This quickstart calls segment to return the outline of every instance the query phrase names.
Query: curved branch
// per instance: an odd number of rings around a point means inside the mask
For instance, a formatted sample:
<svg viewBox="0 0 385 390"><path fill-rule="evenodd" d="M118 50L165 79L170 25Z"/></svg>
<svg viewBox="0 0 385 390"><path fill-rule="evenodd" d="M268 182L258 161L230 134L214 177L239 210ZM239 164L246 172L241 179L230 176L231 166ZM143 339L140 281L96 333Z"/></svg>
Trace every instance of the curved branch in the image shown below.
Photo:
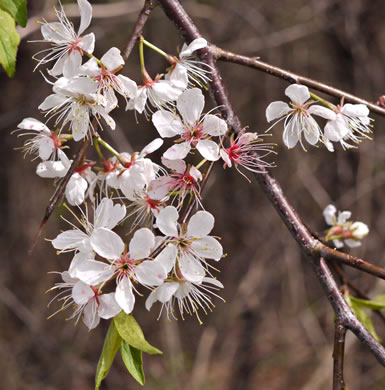
<svg viewBox="0 0 385 390"><path fill-rule="evenodd" d="M285 196L280 185L267 170L260 173L256 174L258 182L299 245L306 255L324 290L336 314L341 320L343 325L354 333L362 342L366 344L380 363L385 366L385 348L374 339L353 314L343 297L324 259L319 256L323 244L314 238L299 217ZM220 74L217 68L213 52L210 47L199 50L199 57L212 67L212 82L210 86L210 92L217 105L221 106L221 112L236 134L243 128L240 121L234 112ZM188 43L201 36L195 25L177 0L158 0L168 17L175 23ZM325 249L325 255L330 256L329 252ZM344 255L337 258L345 259Z"/></svg>
<svg viewBox="0 0 385 390"><path fill-rule="evenodd" d="M261 61L258 59L236 54L211 45L210 50L217 59L220 60L234 63L250 67L264 72L288 81L290 83L295 83L302 84L334 97L343 98L347 101L357 104L365 104L373 112L385 117L385 108L370 102L339 89L330 86L312 79L299 75Z"/></svg>
<svg viewBox="0 0 385 390"><path fill-rule="evenodd" d="M145 24L146 23L151 12L158 4L153 0L145 0L144 5L138 17L133 30L131 33L125 50L123 56L124 61L128 61L127 60L131 53L138 38L142 31Z"/></svg>

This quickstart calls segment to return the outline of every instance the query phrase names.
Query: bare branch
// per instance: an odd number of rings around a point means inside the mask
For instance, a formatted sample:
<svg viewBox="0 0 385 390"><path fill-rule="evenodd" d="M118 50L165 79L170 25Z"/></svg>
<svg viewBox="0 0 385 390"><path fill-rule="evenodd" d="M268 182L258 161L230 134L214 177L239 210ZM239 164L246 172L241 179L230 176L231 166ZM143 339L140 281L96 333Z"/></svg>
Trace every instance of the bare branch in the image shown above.
<svg viewBox="0 0 385 390"><path fill-rule="evenodd" d="M335 333L334 338L333 361L333 390L345 390L345 385L343 372L344 362L344 355L345 343L346 329L344 325L340 321L338 317L335 320Z"/></svg>
<svg viewBox="0 0 385 390"><path fill-rule="evenodd" d="M156 7L157 3L153 0L145 0L145 3L140 13L136 22L133 30L130 35L126 48L123 55L124 59L126 62L131 53L138 38L142 31L144 26L147 21L150 14L152 10Z"/></svg>
<svg viewBox="0 0 385 390"><path fill-rule="evenodd" d="M367 101L363 99L341 90L320 82L285 70L261 61L258 59L236 54L211 45L210 50L217 59L250 67L264 72L283 79L291 83L295 83L302 84L334 97L343 98L347 101L358 104L365 104L373 112L385 117L385 108L379 105Z"/></svg>

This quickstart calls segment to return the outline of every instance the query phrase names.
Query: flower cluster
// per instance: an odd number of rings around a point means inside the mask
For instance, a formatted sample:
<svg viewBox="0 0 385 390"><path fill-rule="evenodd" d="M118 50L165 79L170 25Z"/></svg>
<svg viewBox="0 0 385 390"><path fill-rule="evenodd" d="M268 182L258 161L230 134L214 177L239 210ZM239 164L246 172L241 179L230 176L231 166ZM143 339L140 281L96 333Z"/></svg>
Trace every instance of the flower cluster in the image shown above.
<svg viewBox="0 0 385 390"><path fill-rule="evenodd" d="M361 246L361 240L369 233L369 229L367 225L361 222L353 222L349 220L351 216L351 211L346 211L338 212L338 215L336 216L337 211L334 205L330 204L324 209L323 214L326 222L331 228L326 233L326 241L333 241L334 246L337 248L342 248L346 244L347 246L352 248Z"/></svg>
<svg viewBox="0 0 385 390"><path fill-rule="evenodd" d="M295 147L299 141L303 149L306 150L305 146L303 142L303 138L311 145L315 145L319 142L323 143L329 151L334 152L333 142L339 142L344 149L355 147L348 141L358 144L364 139L370 139L369 135L372 131L371 126L372 119L369 116L369 110L364 104L346 104L335 107L319 98L328 108L314 103L317 101L310 98L313 97L306 86L294 84L286 88L285 93L291 100L290 104L280 101L270 103L266 110L266 117L268 122L277 120L274 125L284 119L283 143L290 149ZM323 132L312 115L318 116L328 120Z"/></svg>
<svg viewBox="0 0 385 390"><path fill-rule="evenodd" d="M77 0L80 11L80 25L76 32L60 4L56 14L59 21L41 23L42 43L49 43L50 47L37 53L37 67L50 63L49 76L43 78L52 85L52 93L38 106L47 119L45 122L32 118L25 118L18 126L19 135L28 137L24 144L24 152L40 159L35 171L39 177L66 181L64 193L68 205L77 207L80 217L67 206L77 221L72 228L59 234L51 243L58 253L73 252L73 258L67 270L60 273L63 280L53 287L63 308L75 308L70 318L82 319L89 329L95 328L101 319L113 318L122 310L128 314L134 310L136 298L143 294L143 289L150 289L145 305L148 311L157 300L168 316L195 314L200 322L199 309L205 313L213 308L212 296L220 298L215 292L224 286L211 274L215 269L210 262L218 262L223 256L223 249L217 238L210 235L214 225L214 216L204 209L201 190L205 175L203 168L207 162L223 160L225 167L240 166L252 172L259 172L271 165L262 159L272 151L272 145L262 144L259 134L244 131L227 141L228 127L226 121L213 111L205 111L205 98L200 88L210 81L211 68L196 58L196 51L207 47L207 40L199 38L183 46L179 56L169 55L143 38L139 42L141 82L137 83L121 73L126 62L117 47L112 47L99 59L95 54L95 37L93 33L83 34L91 23L92 7L88 0ZM99 129L106 125L113 131L116 126L112 112L119 107L119 98L124 100L126 110L135 110L135 115L144 113L151 120L160 137L154 139L140 151L132 153L115 149L101 138ZM164 72L151 78L145 67L143 49L145 45L165 57L171 66ZM95 149L99 161L88 160L85 153L81 159L72 160L69 153L72 143L87 139ZM163 153L160 164L153 162L150 155L162 148L164 142L170 143Z"/></svg>

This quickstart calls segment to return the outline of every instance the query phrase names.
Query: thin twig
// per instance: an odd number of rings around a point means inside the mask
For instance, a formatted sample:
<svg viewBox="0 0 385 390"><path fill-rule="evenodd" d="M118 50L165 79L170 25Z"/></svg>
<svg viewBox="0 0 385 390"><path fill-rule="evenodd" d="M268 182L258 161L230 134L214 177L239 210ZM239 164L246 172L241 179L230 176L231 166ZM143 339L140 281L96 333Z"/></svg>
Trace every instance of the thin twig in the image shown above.
<svg viewBox="0 0 385 390"><path fill-rule="evenodd" d="M335 322L334 348L333 351L333 390L345 390L345 385L343 372L344 364L344 357L345 343L346 329L344 325L343 325L338 317L336 317Z"/></svg>
<svg viewBox="0 0 385 390"><path fill-rule="evenodd" d="M130 55L134 47L136 42L144 27L152 10L156 7L157 3L155 0L146 0L136 22L134 28L131 33L125 50L123 56L124 61L126 61Z"/></svg>
<svg viewBox="0 0 385 390"><path fill-rule="evenodd" d="M264 72L288 81L290 83L295 83L302 84L331 96L339 98L344 98L345 101L358 104L365 104L373 112L385 117L385 108L341 90L315 80L294 73L269 64L254 58L241 55L230 52L212 45L211 44L210 50L215 57L219 60L230 62L250 67Z"/></svg>

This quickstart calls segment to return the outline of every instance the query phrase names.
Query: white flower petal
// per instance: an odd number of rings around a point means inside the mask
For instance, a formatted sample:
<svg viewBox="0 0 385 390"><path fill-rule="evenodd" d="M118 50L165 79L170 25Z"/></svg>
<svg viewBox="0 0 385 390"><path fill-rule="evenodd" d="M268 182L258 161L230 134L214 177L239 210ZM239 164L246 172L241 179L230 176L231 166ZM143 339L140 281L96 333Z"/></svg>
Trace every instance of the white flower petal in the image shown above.
<svg viewBox="0 0 385 390"><path fill-rule="evenodd" d="M183 45L182 50L180 53L180 58L183 58L189 56L194 52L197 50L198 50L207 46L207 41L203 38L198 38L194 40L187 46L186 44Z"/></svg>
<svg viewBox="0 0 385 390"><path fill-rule="evenodd" d="M156 219L156 224L158 228L164 235L174 237L178 237L177 223L179 216L177 209L173 206L168 206L160 211Z"/></svg>
<svg viewBox="0 0 385 390"><path fill-rule="evenodd" d="M328 120L335 120L336 118L336 113L333 111L325 107L318 105L313 105L309 107L308 111L311 115L312 114L319 116Z"/></svg>
<svg viewBox="0 0 385 390"><path fill-rule="evenodd" d="M188 85L188 73L186 68L183 64L179 63L178 63L173 70L169 73L168 78L173 85L182 90L186 89Z"/></svg>
<svg viewBox="0 0 385 390"><path fill-rule="evenodd" d="M91 235L91 245L94 251L104 258L114 260L118 259L124 250L124 243L119 235L109 229L103 228L102 227L94 230Z"/></svg>
<svg viewBox="0 0 385 390"><path fill-rule="evenodd" d="M178 115L169 111L162 110L158 110L152 117L152 121L160 136L164 138L173 137L179 134L183 134L185 130L183 124L180 119Z"/></svg>
<svg viewBox="0 0 385 390"><path fill-rule="evenodd" d="M113 276L114 272L113 268L109 265L105 263L99 261L91 260L86 260L83 255L82 258L75 259L77 255L74 257L75 262L69 270L70 276L76 278L89 285L96 285L100 283L104 282L108 280Z"/></svg>
<svg viewBox="0 0 385 390"><path fill-rule="evenodd" d="M347 246L351 248L360 247L362 245L360 241L352 239L345 239L344 241Z"/></svg>
<svg viewBox="0 0 385 390"><path fill-rule="evenodd" d="M156 82L151 87L156 96L162 100L162 101L167 102L176 100L180 95L183 91L181 90L170 82L166 80L160 80Z"/></svg>
<svg viewBox="0 0 385 390"><path fill-rule="evenodd" d="M80 15L81 21L80 26L78 31L78 35L81 35L90 24L92 17L92 7L90 3L86 0L77 0L80 11Z"/></svg>
<svg viewBox="0 0 385 390"><path fill-rule="evenodd" d="M23 129L36 131L41 132L50 136L51 132L50 131L46 125L40 121L33 118L24 118L21 123L19 123L17 127Z"/></svg>
<svg viewBox="0 0 385 390"><path fill-rule="evenodd" d="M121 310L121 308L115 299L115 295L114 293L110 293L108 294L103 294L98 297L99 298L99 302L98 313L101 318L106 319L112 318L116 316Z"/></svg>
<svg viewBox="0 0 385 390"><path fill-rule="evenodd" d="M336 211L337 211L335 206L331 204L329 204L323 211L323 215L327 224L331 226L332 226L335 224L336 220Z"/></svg>
<svg viewBox="0 0 385 390"><path fill-rule="evenodd" d="M144 259L148 257L152 251L155 246L155 237L151 230L147 228L142 228L137 230L134 235L129 244L129 254L131 259L135 260Z"/></svg>
<svg viewBox="0 0 385 390"><path fill-rule="evenodd" d="M200 262L190 255L184 252L180 252L178 259L180 270L182 275L184 279L188 280L188 281L197 283L201 282L205 275L205 270Z"/></svg>
<svg viewBox="0 0 385 390"><path fill-rule="evenodd" d="M218 261L222 258L223 254L223 249L219 241L214 238L210 236L207 236L193 241L191 245L192 249L201 257L211 259Z"/></svg>
<svg viewBox="0 0 385 390"><path fill-rule="evenodd" d="M75 303L79 305L83 305L87 303L87 302L95 296L94 292L91 288L91 287L81 281L79 281L73 286L72 291L72 297Z"/></svg>
<svg viewBox="0 0 385 390"><path fill-rule="evenodd" d="M69 54L67 59L64 64L63 71L63 76L69 79L70 79L78 75L80 71L80 69L82 62L82 57L79 51L75 50L76 51L73 51Z"/></svg>
<svg viewBox="0 0 385 390"><path fill-rule="evenodd" d="M130 314L132 311L134 307L135 303L135 296L133 293L132 289L132 285L130 279L126 277L123 277L117 286L115 294L115 297L116 301L126 314Z"/></svg>
<svg viewBox="0 0 385 390"><path fill-rule="evenodd" d="M166 158L170 160L179 160L183 159L187 156L191 149L190 143L186 141L179 144L175 144L168 149L163 155Z"/></svg>
<svg viewBox="0 0 385 390"><path fill-rule="evenodd" d="M187 230L187 236L196 238L200 238L206 236L210 233L213 228L215 220L212 214L206 211L198 211L193 215L188 223Z"/></svg>
<svg viewBox="0 0 385 390"><path fill-rule="evenodd" d="M120 51L117 47L112 47L103 55L100 61L104 65L106 69L110 71L114 70L123 65L124 65L124 61Z"/></svg>
<svg viewBox="0 0 385 390"><path fill-rule="evenodd" d="M65 195L67 200L69 204L73 206L77 206L83 203L85 199L85 194L88 187L88 181L82 177L79 173L74 173L71 177L66 187L65 191Z"/></svg>
<svg viewBox="0 0 385 390"><path fill-rule="evenodd" d="M96 300L97 299L92 299L85 307L83 311L83 321L85 325L89 328L89 330L93 329L98 325L100 321L100 317L98 314L98 304Z"/></svg>
<svg viewBox="0 0 385 390"><path fill-rule="evenodd" d="M201 90L197 88L192 88L194 89L189 89L183 92L179 97L177 101L177 108L181 115L184 121L192 125L196 123L199 119L203 110L204 105L205 101L203 94Z"/></svg>
<svg viewBox="0 0 385 390"><path fill-rule="evenodd" d="M343 211L339 213L337 219L337 224L341 225L347 222L351 217L351 212L349 211Z"/></svg>
<svg viewBox="0 0 385 390"><path fill-rule="evenodd" d="M126 207L122 204L114 204L112 200L108 198L103 198L97 208L95 212L95 220L94 224L95 228L104 227L108 229L112 229L125 217L126 213Z"/></svg>
<svg viewBox="0 0 385 390"><path fill-rule="evenodd" d="M203 129L204 133L206 133L212 136L218 136L225 135L228 129L227 124L224 120L214 115L207 114L203 122Z"/></svg>
<svg viewBox="0 0 385 390"><path fill-rule="evenodd" d="M268 107L266 109L266 117L268 122L270 122L273 120L280 118L285 115L291 110L290 106L286 103L281 101L277 101L270 103Z"/></svg>
<svg viewBox="0 0 385 390"><path fill-rule="evenodd" d="M164 303L168 302L175 293L179 287L179 283L173 282L167 282L162 285L155 290L156 292L157 298L160 302Z"/></svg>
<svg viewBox="0 0 385 390"><path fill-rule="evenodd" d="M285 95L289 97L291 101L297 104L302 104L306 102L306 101L310 99L310 93L308 87L307 87L303 85L293 84L289 86L288 86L285 91Z"/></svg>
<svg viewBox="0 0 385 390"><path fill-rule="evenodd" d="M123 75L118 75L117 78L120 89L119 93L120 92L123 93L125 97L131 98L135 97L137 94L138 89L137 85L134 81Z"/></svg>
<svg viewBox="0 0 385 390"><path fill-rule="evenodd" d="M92 54L94 50L95 46L95 37L94 33L90 33L90 34L85 35L82 37L81 38L78 44L78 45L80 48L88 53Z"/></svg>
<svg viewBox="0 0 385 390"><path fill-rule="evenodd" d="M283 141L286 146L290 149L296 146L296 145L299 140L300 134L300 130L295 127L296 123L292 119L287 125L284 130L283 135Z"/></svg>
<svg viewBox="0 0 385 390"><path fill-rule="evenodd" d="M156 261L146 260L140 264L136 267L135 272L137 279L142 285L149 286L160 286L167 277L167 273L162 264Z"/></svg>
<svg viewBox="0 0 385 390"><path fill-rule="evenodd" d="M350 227L353 233L353 237L357 239L362 239L369 233L369 229L367 225L361 222L354 222Z"/></svg>
<svg viewBox="0 0 385 390"><path fill-rule="evenodd" d="M196 148L204 158L210 161L217 161L220 157L219 152L219 148L218 144L213 141L209 140L199 140L196 146Z"/></svg>
<svg viewBox="0 0 385 390"><path fill-rule="evenodd" d="M223 284L219 281L217 279L205 277L203 280L203 282L211 284L219 288L224 288Z"/></svg>
<svg viewBox="0 0 385 390"><path fill-rule="evenodd" d="M168 244L155 259L155 262L157 262L161 264L167 273L169 273L173 267L174 267L177 255L178 252L176 247L172 244Z"/></svg>
<svg viewBox="0 0 385 390"><path fill-rule="evenodd" d="M156 138L143 148L141 152L140 153L140 157L144 157L149 154L152 153L157 150L163 145L164 141L160 138Z"/></svg>
<svg viewBox="0 0 385 390"><path fill-rule="evenodd" d="M310 116L304 120L304 135L307 142L312 145L315 145L318 141L320 137L320 130L318 125L316 121Z"/></svg>

